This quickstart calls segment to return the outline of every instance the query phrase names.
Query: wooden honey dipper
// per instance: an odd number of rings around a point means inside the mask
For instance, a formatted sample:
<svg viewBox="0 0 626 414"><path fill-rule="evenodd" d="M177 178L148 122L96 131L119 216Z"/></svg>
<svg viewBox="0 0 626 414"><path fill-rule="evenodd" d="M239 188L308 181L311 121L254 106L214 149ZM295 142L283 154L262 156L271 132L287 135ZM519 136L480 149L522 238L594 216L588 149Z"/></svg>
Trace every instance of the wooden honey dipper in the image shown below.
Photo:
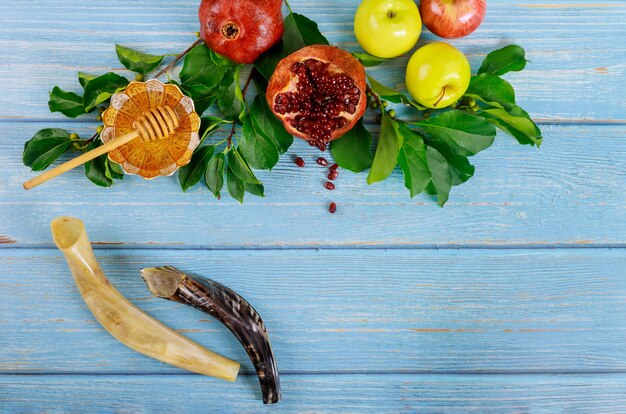
<svg viewBox="0 0 626 414"><path fill-rule="evenodd" d="M135 130L120 137L108 142L103 145L43 173L24 183L23 187L27 190L31 189L76 167L111 151L139 137L145 142L148 142L165 139L174 132L179 125L179 118L173 109L168 106L161 106L150 109L150 111L143 113L140 117L135 120L133 125Z"/></svg>

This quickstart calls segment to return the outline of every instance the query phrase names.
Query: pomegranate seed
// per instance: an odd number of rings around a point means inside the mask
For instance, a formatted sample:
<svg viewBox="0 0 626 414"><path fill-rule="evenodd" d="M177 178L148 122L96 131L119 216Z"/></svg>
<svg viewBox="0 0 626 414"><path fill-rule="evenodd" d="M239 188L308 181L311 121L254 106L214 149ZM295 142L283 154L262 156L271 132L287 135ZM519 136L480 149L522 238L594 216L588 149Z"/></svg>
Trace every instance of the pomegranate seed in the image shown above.
<svg viewBox="0 0 626 414"><path fill-rule="evenodd" d="M309 140L308 143L311 146L315 146L318 144L313 140Z"/></svg>
<svg viewBox="0 0 626 414"><path fill-rule="evenodd" d="M295 164L299 167L304 167L305 165L305 161L300 157L296 157L295 160Z"/></svg>
<svg viewBox="0 0 626 414"><path fill-rule="evenodd" d="M330 167L329 166L329 170L333 171L337 170L339 166L337 165L339 164L335 163Z"/></svg>
<svg viewBox="0 0 626 414"><path fill-rule="evenodd" d="M345 111L351 114L355 113L359 101L361 92L351 77L344 73L337 73L330 67L329 63L310 58L293 64L290 69L297 77L296 91L289 91L277 94L274 99L274 110L281 115L290 114L295 114L289 117L292 127L308 136L314 141L325 141L329 139L333 131L348 124L348 120L340 114Z"/></svg>
<svg viewBox="0 0 626 414"><path fill-rule="evenodd" d="M331 202L329 206L329 211L332 215L333 214L336 212L337 208L337 206L335 202Z"/></svg>
<svg viewBox="0 0 626 414"><path fill-rule="evenodd" d="M324 185L325 188L329 190L334 190L336 188L334 184L329 181L327 181Z"/></svg>
<svg viewBox="0 0 626 414"><path fill-rule="evenodd" d="M331 171L328 175L328 179L331 180L335 180L338 176L338 172L335 170L331 170Z"/></svg>
<svg viewBox="0 0 626 414"><path fill-rule="evenodd" d="M326 166L328 165L328 161L324 158L323 157L319 157L316 162L320 165L322 166Z"/></svg>
<svg viewBox="0 0 626 414"><path fill-rule="evenodd" d="M317 142L317 146L320 151L324 152L326 149L326 144L322 142L318 143Z"/></svg>

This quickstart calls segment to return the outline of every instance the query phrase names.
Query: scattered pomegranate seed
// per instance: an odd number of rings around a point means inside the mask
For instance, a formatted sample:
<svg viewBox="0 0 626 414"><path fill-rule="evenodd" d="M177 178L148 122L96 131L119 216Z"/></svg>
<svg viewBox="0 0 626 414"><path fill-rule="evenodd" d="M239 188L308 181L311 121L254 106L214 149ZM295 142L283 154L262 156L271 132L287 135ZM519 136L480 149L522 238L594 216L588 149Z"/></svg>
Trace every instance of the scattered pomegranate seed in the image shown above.
<svg viewBox="0 0 626 414"><path fill-rule="evenodd" d="M319 150L323 152L326 151L326 144L322 142L318 142L320 143L317 143L317 146Z"/></svg>
<svg viewBox="0 0 626 414"><path fill-rule="evenodd" d="M328 161L323 157L319 157L316 162L320 165L322 166L326 166L328 165Z"/></svg>
<svg viewBox="0 0 626 414"><path fill-rule="evenodd" d="M337 206L335 202L331 202L329 206L329 211L332 215L333 214L336 212L337 208Z"/></svg>
<svg viewBox="0 0 626 414"><path fill-rule="evenodd" d="M312 140L309 140L308 143L311 147L312 145L312 147L317 145L316 141Z"/></svg>
<svg viewBox="0 0 626 414"><path fill-rule="evenodd" d="M334 184L328 181L324 184L324 187L329 190L334 190L336 188Z"/></svg>
<svg viewBox="0 0 626 414"><path fill-rule="evenodd" d="M339 164L335 163L330 167L329 166L329 170L333 171L337 170L339 166L337 165Z"/></svg>
<svg viewBox="0 0 626 414"><path fill-rule="evenodd" d="M295 160L295 164L299 167L304 167L305 165L305 161L300 157L296 157Z"/></svg>
<svg viewBox="0 0 626 414"><path fill-rule="evenodd" d="M335 180L338 176L338 172L335 170L331 170L329 174L328 175L328 179L331 180Z"/></svg>

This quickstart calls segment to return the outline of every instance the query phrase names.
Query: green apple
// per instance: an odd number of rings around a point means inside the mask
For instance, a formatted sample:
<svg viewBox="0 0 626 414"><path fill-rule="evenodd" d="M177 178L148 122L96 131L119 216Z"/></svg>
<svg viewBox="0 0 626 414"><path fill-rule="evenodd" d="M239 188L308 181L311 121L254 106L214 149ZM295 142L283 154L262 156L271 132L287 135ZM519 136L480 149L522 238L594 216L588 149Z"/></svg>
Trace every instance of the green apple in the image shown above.
<svg viewBox="0 0 626 414"><path fill-rule="evenodd" d="M354 31L358 42L365 51L372 55L383 58L390 58L399 56L411 50L418 41L421 31L422 25L418 7L413 0L363 0L356 11L354 19Z"/></svg>
<svg viewBox="0 0 626 414"><path fill-rule="evenodd" d="M463 96L469 85L471 75L469 62L463 53L456 48L444 42L436 42L424 46L418 49L409 60L406 72L406 86L411 96L421 105L430 108L443 108L449 106Z"/></svg>

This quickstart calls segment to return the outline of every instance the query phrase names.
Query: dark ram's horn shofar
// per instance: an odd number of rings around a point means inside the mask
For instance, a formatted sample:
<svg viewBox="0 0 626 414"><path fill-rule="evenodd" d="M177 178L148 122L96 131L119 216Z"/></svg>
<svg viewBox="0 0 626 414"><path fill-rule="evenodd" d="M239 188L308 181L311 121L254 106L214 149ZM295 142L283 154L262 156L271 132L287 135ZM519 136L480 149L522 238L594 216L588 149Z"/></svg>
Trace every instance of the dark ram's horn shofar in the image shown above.
<svg viewBox="0 0 626 414"><path fill-rule="evenodd" d="M212 280L193 275L188 275L171 266L147 268L141 269L141 275L153 295L189 305L213 316L223 323L237 338L244 347L254 365L258 375L265 404L272 404L278 402L281 397L279 375L269 340L266 328L260 316L252 306L242 297L230 289Z"/></svg>

